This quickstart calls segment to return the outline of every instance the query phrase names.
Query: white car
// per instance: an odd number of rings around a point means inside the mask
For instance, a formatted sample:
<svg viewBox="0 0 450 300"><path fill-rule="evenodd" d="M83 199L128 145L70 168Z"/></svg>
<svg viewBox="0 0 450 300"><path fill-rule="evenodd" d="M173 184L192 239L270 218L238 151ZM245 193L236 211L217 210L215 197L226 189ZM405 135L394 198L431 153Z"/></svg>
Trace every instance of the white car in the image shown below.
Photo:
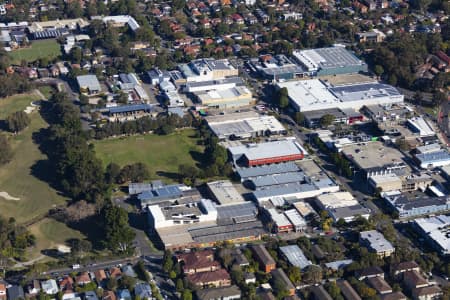
<svg viewBox="0 0 450 300"><path fill-rule="evenodd" d="M80 268L80 264L75 264L71 266L73 267L72 268L73 270L78 269Z"/></svg>

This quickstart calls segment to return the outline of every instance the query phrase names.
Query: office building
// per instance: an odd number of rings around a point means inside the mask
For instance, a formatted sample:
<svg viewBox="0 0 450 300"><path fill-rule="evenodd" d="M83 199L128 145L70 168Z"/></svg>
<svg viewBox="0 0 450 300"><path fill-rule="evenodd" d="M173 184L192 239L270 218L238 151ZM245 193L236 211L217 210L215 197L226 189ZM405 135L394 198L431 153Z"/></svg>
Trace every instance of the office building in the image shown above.
<svg viewBox="0 0 450 300"><path fill-rule="evenodd" d="M204 58L198 59L192 61L187 64L182 64L178 66L179 71L181 72L187 83L191 82L212 81L210 80L222 79L228 77L238 76L239 73L237 69L231 65L227 59L222 59L218 60L211 58Z"/></svg>

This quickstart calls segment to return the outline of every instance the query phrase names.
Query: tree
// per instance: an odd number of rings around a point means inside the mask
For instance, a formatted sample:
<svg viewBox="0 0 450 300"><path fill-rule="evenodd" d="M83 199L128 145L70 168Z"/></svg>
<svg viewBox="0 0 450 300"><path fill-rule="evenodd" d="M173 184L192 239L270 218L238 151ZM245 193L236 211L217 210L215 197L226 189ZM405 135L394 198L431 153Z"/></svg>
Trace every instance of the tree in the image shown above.
<svg viewBox="0 0 450 300"><path fill-rule="evenodd" d="M289 105L288 90L286 87L282 87L284 88L279 89L277 93L277 103L280 108L285 108Z"/></svg>
<svg viewBox="0 0 450 300"><path fill-rule="evenodd" d="M305 117L303 113L301 112L296 112L295 116L295 120L298 125L304 125L305 121Z"/></svg>
<svg viewBox="0 0 450 300"><path fill-rule="evenodd" d="M128 220L128 215L126 211L122 208L115 206L109 203L105 206L103 214L104 218L103 223L103 227L105 234L104 242L107 247L112 251L116 253L125 253L129 254L133 252L132 244L135 237L135 233L134 232L129 225Z"/></svg>
<svg viewBox="0 0 450 300"><path fill-rule="evenodd" d="M2 135L0 135L0 165L3 165L7 163L11 160L13 153L10 145L8 140L6 136Z"/></svg>
<svg viewBox="0 0 450 300"><path fill-rule="evenodd" d="M182 295L181 299L184 300L192 300L193 298L192 293L189 289L185 289L182 294Z"/></svg>
<svg viewBox="0 0 450 300"><path fill-rule="evenodd" d="M184 290L184 286L183 281L181 278L178 278L176 282L176 288L177 292L182 292Z"/></svg>
<svg viewBox="0 0 450 300"><path fill-rule="evenodd" d="M432 97L433 105L435 106L439 106L446 102L447 100L447 95L444 93L440 91L437 91L437 92L433 94L433 99Z"/></svg>
<svg viewBox="0 0 450 300"><path fill-rule="evenodd" d="M374 73L378 76L376 77L380 77L384 72L384 68L380 65L376 65L374 68Z"/></svg>
<svg viewBox="0 0 450 300"><path fill-rule="evenodd" d="M128 102L128 94L123 92L124 91L120 91L117 97L117 103L123 104L127 104Z"/></svg>
<svg viewBox="0 0 450 300"><path fill-rule="evenodd" d="M163 257L163 269L166 273L172 270L174 264L173 261L172 253L168 250L166 250Z"/></svg>
<svg viewBox="0 0 450 300"><path fill-rule="evenodd" d="M300 283L301 279L301 272L300 268L294 266L290 266L287 272L287 274L290 280L296 285L297 285Z"/></svg>
<svg viewBox="0 0 450 300"><path fill-rule="evenodd" d="M107 183L111 184L116 182L118 178L121 171L120 167L118 164L114 163L109 163L106 169L105 175L105 179Z"/></svg>
<svg viewBox="0 0 450 300"><path fill-rule="evenodd" d="M21 131L27 127L30 123L30 119L27 114L23 111L17 111L8 116L6 120L8 130L15 133Z"/></svg>
<svg viewBox="0 0 450 300"><path fill-rule="evenodd" d="M313 283L317 283L321 281L322 279L322 270L319 266L313 265L311 265L307 267L303 275L306 282Z"/></svg>
<svg viewBox="0 0 450 300"><path fill-rule="evenodd" d="M334 122L335 118L333 115L329 114L325 114L320 118L319 123L321 127L325 128L329 126Z"/></svg>

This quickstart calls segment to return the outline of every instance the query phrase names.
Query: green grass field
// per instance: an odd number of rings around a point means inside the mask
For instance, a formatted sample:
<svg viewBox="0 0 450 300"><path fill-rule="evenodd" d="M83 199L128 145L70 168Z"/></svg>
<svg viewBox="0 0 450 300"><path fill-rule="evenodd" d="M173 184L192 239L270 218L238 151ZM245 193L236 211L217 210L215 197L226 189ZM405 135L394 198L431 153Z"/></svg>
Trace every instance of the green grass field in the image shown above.
<svg viewBox="0 0 450 300"><path fill-rule="evenodd" d="M46 218L36 223L29 227L30 232L36 237L36 245L28 254L28 258L32 259L40 256L41 250L50 249L56 249L60 245L65 245L67 240L74 238L84 239L84 236L78 231L72 229L66 226L65 224L52 219Z"/></svg>
<svg viewBox="0 0 450 300"><path fill-rule="evenodd" d="M45 182L33 175L33 169L40 160L45 161L46 157L39 149L37 144L33 142L32 135L48 125L41 117L38 110L30 114L31 125L16 136L8 134L14 154L12 162L0 167L0 192L7 192L10 196L21 199L17 201L0 198L0 214L6 218L13 217L19 222L26 222L42 215L55 205L62 204L67 200ZM38 258L41 254L41 250L54 248L71 238L83 238L81 232L68 228L65 224L46 218L28 227L30 231L35 235L37 244L27 254L28 259ZM31 102L40 99L34 94L26 94L0 99L0 121L13 112L25 109ZM45 172L45 163L39 168L39 172Z"/></svg>
<svg viewBox="0 0 450 300"><path fill-rule="evenodd" d="M0 98L0 120L2 120L14 112L18 111L22 111L28 106L29 106L32 101L39 100L36 95L32 94L20 94L22 95L17 95L5 98Z"/></svg>
<svg viewBox="0 0 450 300"><path fill-rule="evenodd" d="M121 166L133 163L140 162L144 163L148 166L151 175L151 179L166 179L168 182L174 180L178 170L178 166L182 164L196 165L196 159L201 159L201 155L203 151L203 146L196 145L199 139L194 137L194 130L182 130L167 136L151 135L126 137L126 138L107 139L95 142L95 148L97 155L103 162L105 166L112 162L116 163Z"/></svg>
<svg viewBox="0 0 450 300"><path fill-rule="evenodd" d="M45 164L37 163L40 161L46 161L46 156L39 149L32 139L32 134L49 125L41 118L40 113L36 111L30 114L31 125L16 136L8 135L13 151L13 158L11 162L5 165L0 168L0 192L7 192L11 197L21 198L17 201L9 200L0 197L0 214L6 217L14 217L19 222L26 222L45 213L54 205L63 203L67 200L60 195L44 181L39 179L33 175L33 169L36 170L36 166L40 166L39 172L45 173ZM0 100L0 120L12 112L24 109L30 102L39 99L34 95L20 95Z"/></svg>
<svg viewBox="0 0 450 300"><path fill-rule="evenodd" d="M11 52L10 55L14 64L19 64L23 60L28 62L32 62L37 60L41 58L47 58L51 60L61 55L61 46L53 39L48 40L44 40L36 41L32 42L31 47L27 48L19 49Z"/></svg>

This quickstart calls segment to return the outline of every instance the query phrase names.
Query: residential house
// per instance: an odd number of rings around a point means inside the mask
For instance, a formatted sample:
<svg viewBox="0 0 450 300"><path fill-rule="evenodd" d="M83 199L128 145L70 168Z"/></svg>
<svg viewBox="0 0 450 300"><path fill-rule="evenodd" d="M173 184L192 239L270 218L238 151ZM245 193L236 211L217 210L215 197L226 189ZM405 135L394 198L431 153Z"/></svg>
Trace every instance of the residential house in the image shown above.
<svg viewBox="0 0 450 300"><path fill-rule="evenodd" d="M91 280L89 276L88 272L82 272L76 276L75 281L77 285L85 285L91 282Z"/></svg>
<svg viewBox="0 0 450 300"><path fill-rule="evenodd" d="M116 300L117 298L114 292L105 290L103 293L102 300Z"/></svg>
<svg viewBox="0 0 450 300"><path fill-rule="evenodd" d="M117 291L117 299L120 300L130 300L132 299L130 291L127 289L121 289Z"/></svg>
<svg viewBox="0 0 450 300"><path fill-rule="evenodd" d="M120 278L122 274L121 270L119 268L115 267L114 267L110 269L109 270L109 276L112 278Z"/></svg>
<svg viewBox="0 0 450 300"><path fill-rule="evenodd" d="M84 299L87 300L99 300L96 293L93 291L86 291L84 294Z"/></svg>
<svg viewBox="0 0 450 300"><path fill-rule="evenodd" d="M2 282L1 284L0 282L0 300L6 300L7 296L6 284Z"/></svg>
<svg viewBox="0 0 450 300"><path fill-rule="evenodd" d="M135 278L137 277L137 275L132 266L133 265L127 265L123 266L121 270L123 275L124 275Z"/></svg>
<svg viewBox="0 0 450 300"><path fill-rule="evenodd" d="M96 281L98 285L100 285L104 284L107 278L105 271L103 269L99 269L94 271L94 276Z"/></svg>
<svg viewBox="0 0 450 300"><path fill-rule="evenodd" d="M29 286L27 288L27 294L30 296L35 296L39 294L41 288L40 286L40 282L37 280L33 280ZM0 294L0 300L1 298L1 292Z"/></svg>
<svg viewBox="0 0 450 300"><path fill-rule="evenodd" d="M414 270L418 272L420 271L420 268L418 264L414 261L409 261L405 262L402 262L396 265L392 266L391 271L392 276L397 278L405 272Z"/></svg>
<svg viewBox="0 0 450 300"><path fill-rule="evenodd" d="M59 289L62 291L73 291L73 288L74 282L71 276L65 276L59 283Z"/></svg>
<svg viewBox="0 0 450 300"><path fill-rule="evenodd" d="M21 300L25 299L24 291L22 287L19 285L10 285L12 286L8 287L7 292L8 300Z"/></svg>
<svg viewBox="0 0 450 300"><path fill-rule="evenodd" d="M430 285L426 279L419 272L415 270L411 270L413 271L407 271L403 273L403 282L407 289L411 291L414 289L425 287Z"/></svg>
<svg viewBox="0 0 450 300"><path fill-rule="evenodd" d="M371 266L373 267L369 267L356 271L355 274L357 279L359 280L363 280L367 278L376 277L380 277L384 278L384 272L380 267L376 266Z"/></svg>
<svg viewBox="0 0 450 300"><path fill-rule="evenodd" d="M44 293L49 295L53 295L57 294L59 290L56 281L53 279L48 279L50 280L42 281L41 284L41 288Z"/></svg>
<svg viewBox="0 0 450 300"><path fill-rule="evenodd" d="M268 273L275 269L276 267L276 263L275 261L264 246L262 245L254 245L252 248L253 252L256 257L256 259L259 263L261 268L264 272Z"/></svg>
<svg viewBox="0 0 450 300"><path fill-rule="evenodd" d="M290 296L296 295L295 294L295 287L289 279L285 272L280 268L278 268L271 271L273 282L274 286L275 284L275 282L278 281L282 282L284 287L288 291Z"/></svg>
<svg viewBox="0 0 450 300"><path fill-rule="evenodd" d="M221 268L220 263L214 259L214 252L211 250L202 250L204 251L199 251L181 254L177 255L178 262L183 262L183 270L185 274L193 274L203 272L215 271Z"/></svg>
<svg viewBox="0 0 450 300"><path fill-rule="evenodd" d="M198 300L230 300L241 299L241 292L240 290L237 286L234 285L227 287L214 288L210 288L199 290L196 292Z"/></svg>
<svg viewBox="0 0 450 300"><path fill-rule="evenodd" d="M380 298L382 300L408 300L408 298L401 292L393 292L393 293L381 295Z"/></svg>
<svg viewBox="0 0 450 300"><path fill-rule="evenodd" d="M342 294L346 300L362 300L361 298L351 285L349 283L347 280L338 280L336 283L337 285L340 289Z"/></svg>
<svg viewBox="0 0 450 300"><path fill-rule="evenodd" d="M333 299L328 293L322 285L318 286L312 286L310 290L314 300L333 300Z"/></svg>
<svg viewBox="0 0 450 300"><path fill-rule="evenodd" d="M214 271L204 272L189 274L187 276L188 281L200 288L204 288L214 286L212 287L216 287L231 286L231 279L229 273L224 269L219 269Z"/></svg>
<svg viewBox="0 0 450 300"><path fill-rule="evenodd" d="M244 273L244 279L246 284L248 284L252 283L256 284L256 277L254 273L252 272L248 272Z"/></svg>
<svg viewBox="0 0 450 300"><path fill-rule="evenodd" d="M372 288L376 290L378 294L388 294L393 292L392 287L383 279L385 278L380 277L376 276L378 277L373 277L367 278L367 282Z"/></svg>
<svg viewBox="0 0 450 300"><path fill-rule="evenodd" d="M412 298L415 300L431 300L440 299L443 294L442 289L436 285L432 285L432 286L423 287L421 288L417 288L412 291Z"/></svg>
<svg viewBox="0 0 450 300"><path fill-rule="evenodd" d="M141 283L137 283L134 290L135 296L139 296L139 299L145 300L149 300L153 299L152 297L152 293L151 288L149 284L144 282L139 282Z"/></svg>

